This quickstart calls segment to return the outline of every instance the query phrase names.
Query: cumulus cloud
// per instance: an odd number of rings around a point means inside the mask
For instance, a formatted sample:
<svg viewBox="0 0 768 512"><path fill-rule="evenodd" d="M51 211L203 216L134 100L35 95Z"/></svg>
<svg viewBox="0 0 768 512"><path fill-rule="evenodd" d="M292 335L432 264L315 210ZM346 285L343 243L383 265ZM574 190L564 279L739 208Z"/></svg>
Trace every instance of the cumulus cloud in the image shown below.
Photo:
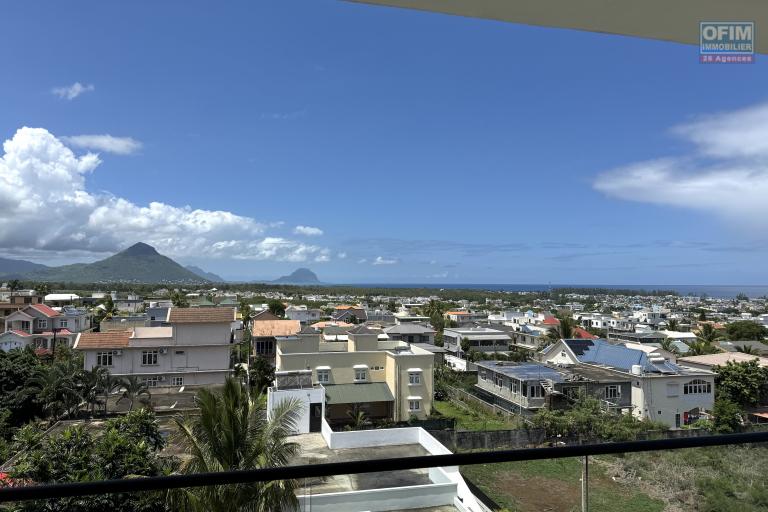
<svg viewBox="0 0 768 512"><path fill-rule="evenodd" d="M141 149L142 143L130 137L116 137L105 134L103 135L84 135L66 136L61 138L67 145L87 149L123 155L131 154Z"/></svg>
<svg viewBox="0 0 768 512"><path fill-rule="evenodd" d="M625 200L650 203L704 211L746 227L763 228L768 227L768 119L768 103L746 109L703 117L673 128L671 132L689 141L696 147L689 155L652 160L630 164L598 176L593 187L609 196Z"/></svg>
<svg viewBox="0 0 768 512"><path fill-rule="evenodd" d="M298 235L313 236L320 236L324 234L323 230L319 228L315 227L299 225L295 227L293 232Z"/></svg>
<svg viewBox="0 0 768 512"><path fill-rule="evenodd" d="M372 265L393 265L398 263L397 259L390 258L386 258L381 256L377 256L374 261L373 259Z"/></svg>
<svg viewBox="0 0 768 512"><path fill-rule="evenodd" d="M32 251L60 254L73 251L95 253L113 252L138 241L149 243L165 254L172 256L202 256L299 262L329 256L329 249L279 237L266 236L265 231L271 226L231 212L195 209L189 206L178 207L160 202L138 205L126 199L105 194L94 194L86 190L85 177L101 164L99 156L90 152L79 157L46 129L25 127L18 130L11 140L5 140L0 161L0 246L6 253Z"/></svg>
<svg viewBox="0 0 768 512"><path fill-rule="evenodd" d="M56 87L52 89L52 93L60 98L70 100L74 99L87 92L95 91L95 86L92 84L85 85L79 82L76 82L68 86Z"/></svg>

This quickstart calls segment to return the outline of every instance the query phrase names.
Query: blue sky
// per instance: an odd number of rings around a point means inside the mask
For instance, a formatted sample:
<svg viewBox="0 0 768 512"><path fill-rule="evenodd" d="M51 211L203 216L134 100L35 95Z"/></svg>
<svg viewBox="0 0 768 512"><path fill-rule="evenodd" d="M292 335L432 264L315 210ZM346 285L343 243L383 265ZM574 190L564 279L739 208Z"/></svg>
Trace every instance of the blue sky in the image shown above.
<svg viewBox="0 0 768 512"><path fill-rule="evenodd" d="M765 59L750 65L701 65L696 47L599 34L532 27L327 0L286 0L279 2L87 2L5 3L0 43L6 49L0 91L0 135L6 142L0 173L0 254L52 264L99 259L138 240L151 243L165 254L231 278L273 278L304 265L329 282L684 284L766 284L765 261L768 248L768 118Z"/></svg>

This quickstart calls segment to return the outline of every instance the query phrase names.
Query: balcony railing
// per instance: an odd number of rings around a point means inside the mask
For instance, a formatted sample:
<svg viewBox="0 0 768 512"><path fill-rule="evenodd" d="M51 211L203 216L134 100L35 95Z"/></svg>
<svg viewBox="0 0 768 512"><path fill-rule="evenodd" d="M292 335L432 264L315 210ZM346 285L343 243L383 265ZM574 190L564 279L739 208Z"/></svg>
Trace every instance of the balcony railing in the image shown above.
<svg viewBox="0 0 768 512"><path fill-rule="evenodd" d="M339 475L371 473L506 462L515 462L580 457L584 457L586 477L586 462L590 456L729 445L735 445L768 442L768 431L737 434L607 443L466 453L377 459L374 465L367 460L314 464L252 470L206 473L75 483L53 484L0 488L0 503L85 496L116 493L126 493L244 483L264 482L280 480L329 477Z"/></svg>

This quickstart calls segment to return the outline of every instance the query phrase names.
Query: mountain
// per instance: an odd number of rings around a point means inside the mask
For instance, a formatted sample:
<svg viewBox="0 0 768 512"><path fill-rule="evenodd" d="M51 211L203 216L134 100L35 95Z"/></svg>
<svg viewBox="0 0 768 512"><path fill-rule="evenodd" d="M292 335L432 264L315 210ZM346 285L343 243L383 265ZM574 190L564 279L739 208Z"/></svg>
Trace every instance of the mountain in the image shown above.
<svg viewBox="0 0 768 512"><path fill-rule="evenodd" d="M321 283L315 273L308 269L304 268L299 268L290 274L279 278L271 282L273 283L278 284L319 284Z"/></svg>
<svg viewBox="0 0 768 512"><path fill-rule="evenodd" d="M101 282L171 283L201 283L209 280L185 268L171 259L158 253L154 248L144 243L138 243L118 253L103 260L88 264L75 264L56 267L47 267L24 273L24 277L31 280L90 283Z"/></svg>
<svg viewBox="0 0 768 512"><path fill-rule="evenodd" d="M222 283L226 281L223 278L214 273L205 271L199 267L192 265L188 265L183 268L185 268L198 276L213 282L217 282Z"/></svg>
<svg viewBox="0 0 768 512"><path fill-rule="evenodd" d="M39 271L49 268L45 265L35 263L23 260L9 259L0 257L0 276L5 276L14 278L21 277L30 272Z"/></svg>

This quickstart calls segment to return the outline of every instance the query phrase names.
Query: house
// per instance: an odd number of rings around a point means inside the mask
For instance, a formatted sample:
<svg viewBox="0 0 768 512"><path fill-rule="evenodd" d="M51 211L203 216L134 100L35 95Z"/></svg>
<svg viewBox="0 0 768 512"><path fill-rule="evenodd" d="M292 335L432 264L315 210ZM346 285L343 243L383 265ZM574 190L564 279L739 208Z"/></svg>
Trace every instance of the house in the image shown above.
<svg viewBox="0 0 768 512"><path fill-rule="evenodd" d="M614 332L612 331L608 333L608 339L625 342L638 343L660 343L667 338L666 335L658 331L644 332Z"/></svg>
<svg viewBox="0 0 768 512"><path fill-rule="evenodd" d="M486 400L510 411L522 414L531 414L544 407L552 409L568 408L575 398L585 395L597 397L606 410L621 412L631 412L630 377L618 375L601 368L580 368L574 372L563 368L555 368L534 362L520 363L501 361L482 361L476 363L478 370L477 387Z"/></svg>
<svg viewBox="0 0 768 512"><path fill-rule="evenodd" d="M166 320L167 326L147 327L137 327L131 330L103 332L88 332L78 334L73 348L84 353L84 369L89 370L98 367L105 367L115 377L137 376L151 388L171 388L208 386L223 384L226 377L230 375L231 325L235 315L235 309L219 308L173 308L169 310Z"/></svg>
<svg viewBox="0 0 768 512"><path fill-rule="evenodd" d="M714 404L714 374L708 371L682 367L668 361L661 357L622 345L613 344L606 340L567 339L561 340L541 351L541 360L548 364L567 368L577 374L584 369L601 368L623 378L629 378L631 383L631 403L632 413L635 417L661 422L674 429L693 424L711 410Z"/></svg>
<svg viewBox="0 0 768 512"><path fill-rule="evenodd" d="M268 310L266 308L255 313L251 317L251 321L253 322L271 320L277 320L282 319L276 315L275 315Z"/></svg>
<svg viewBox="0 0 768 512"><path fill-rule="evenodd" d="M340 321L354 323L362 323L367 321L367 317L366 310L361 306L340 305L335 307L331 317L332 321Z"/></svg>
<svg viewBox="0 0 768 512"><path fill-rule="evenodd" d="M71 293L53 293L45 295L44 299L44 303L54 307L60 307L66 305L71 305L81 300L81 298L79 295Z"/></svg>
<svg viewBox="0 0 768 512"><path fill-rule="evenodd" d="M489 353L496 352L508 352L511 341L510 336L505 332L495 329L484 327L467 327L465 328L453 328L444 330L444 346L451 354L458 354L464 352L461 345L463 340L467 340L469 344L469 350Z"/></svg>
<svg viewBox="0 0 768 512"><path fill-rule="evenodd" d="M322 311L318 309L309 308L305 305L291 305L286 308L285 313L285 318L291 320L296 320L305 325L319 321L322 315Z"/></svg>
<svg viewBox="0 0 768 512"><path fill-rule="evenodd" d="M417 323L406 323L388 327L383 330L391 340L401 340L410 343L419 343L434 344L434 339L436 332L433 328Z"/></svg>
<svg viewBox="0 0 768 512"><path fill-rule="evenodd" d="M270 362L274 364L275 350L275 341L277 337L291 336L298 334L301 330L301 325L299 320L286 320L278 319L276 320L265 320L255 321L251 323L251 338L252 352L254 356L266 357Z"/></svg>
<svg viewBox="0 0 768 512"><path fill-rule="evenodd" d="M29 305L35 304L39 304L43 302L43 297L34 293L26 294L12 293L6 298L4 302L0 302L0 329L4 332L9 329L6 326L6 319L10 314L19 310Z"/></svg>
<svg viewBox="0 0 768 512"><path fill-rule="evenodd" d="M128 294L126 298L113 297L113 303L116 309L121 312L134 313L141 312L144 308L144 302L142 298L134 294Z"/></svg>
<svg viewBox="0 0 768 512"><path fill-rule="evenodd" d="M747 340L742 341L722 341L718 343L719 347L724 350L730 352L739 352L744 349L741 347L747 347L757 355L762 356L768 356L768 345L759 341Z"/></svg>
<svg viewBox="0 0 768 512"><path fill-rule="evenodd" d="M411 417L426 418L432 411L434 354L401 341L379 341L377 331L360 325L350 329L346 341L324 341L318 330L309 327L295 335L276 338L276 379L306 379L311 371L311 385L320 384L324 389L324 414L330 424L348 423L350 416L363 411L369 419L378 420L405 421ZM319 403L307 401L306 407L311 407L311 403Z"/></svg>
<svg viewBox="0 0 768 512"><path fill-rule="evenodd" d="M6 318L6 330L0 337L0 349L7 351L16 348L22 348L30 345L40 351L54 351L56 345L63 343L71 347L76 334L90 327L90 319L87 311L81 308L67 307L55 309L43 304L31 304L10 314Z"/></svg>
<svg viewBox="0 0 768 512"><path fill-rule="evenodd" d="M444 315L446 319L455 322L459 326L482 321L487 320L487 314L481 313L476 313L468 311L447 311Z"/></svg>
<svg viewBox="0 0 768 512"><path fill-rule="evenodd" d="M728 362L737 363L749 362L754 360L757 361L759 366L764 368L768 366L768 358L739 352L724 352L704 355L679 357L677 360L678 364L688 367L705 370L712 370L716 366L725 366Z"/></svg>

